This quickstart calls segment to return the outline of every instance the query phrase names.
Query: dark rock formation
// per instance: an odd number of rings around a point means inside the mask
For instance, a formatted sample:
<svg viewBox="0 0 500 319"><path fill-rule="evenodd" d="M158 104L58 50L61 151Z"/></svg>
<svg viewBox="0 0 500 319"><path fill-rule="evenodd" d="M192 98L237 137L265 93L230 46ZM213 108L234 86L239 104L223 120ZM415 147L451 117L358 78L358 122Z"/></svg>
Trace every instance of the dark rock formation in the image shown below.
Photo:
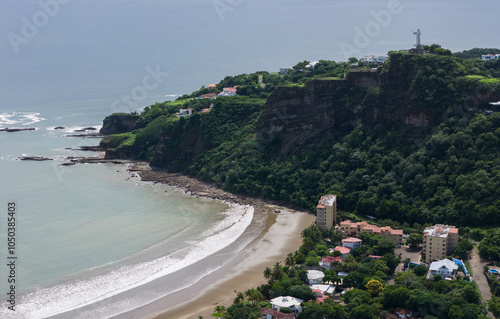
<svg viewBox="0 0 500 319"><path fill-rule="evenodd" d="M8 132L12 132L29 131L33 131L36 129L34 128L2 128L4 129L0 129L0 131Z"/></svg>
<svg viewBox="0 0 500 319"><path fill-rule="evenodd" d="M44 157L42 156L22 156L24 157L20 157L16 158L19 160L28 161L45 161L52 160L54 159Z"/></svg>
<svg viewBox="0 0 500 319"><path fill-rule="evenodd" d="M101 127L100 133L105 135L112 134L116 134L129 132L133 130L140 116L126 113L114 113L104 119L102 129Z"/></svg>

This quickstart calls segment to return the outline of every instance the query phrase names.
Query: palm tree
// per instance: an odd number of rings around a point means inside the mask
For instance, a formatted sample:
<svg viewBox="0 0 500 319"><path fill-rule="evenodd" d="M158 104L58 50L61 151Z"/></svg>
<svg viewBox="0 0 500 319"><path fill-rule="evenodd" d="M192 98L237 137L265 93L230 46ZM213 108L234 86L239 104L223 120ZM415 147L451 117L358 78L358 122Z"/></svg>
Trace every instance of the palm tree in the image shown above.
<svg viewBox="0 0 500 319"><path fill-rule="evenodd" d="M283 270L280 263L278 261L274 266L272 272L272 276L273 280L278 281L283 278Z"/></svg>
<svg viewBox="0 0 500 319"><path fill-rule="evenodd" d="M217 305L216 307L215 305L214 311L215 309L215 314L217 314L213 317L222 317L226 311L226 309L224 305Z"/></svg>
<svg viewBox="0 0 500 319"><path fill-rule="evenodd" d="M269 280L272 276L272 271L269 267L265 267L267 268L264 271L264 277Z"/></svg>
<svg viewBox="0 0 500 319"><path fill-rule="evenodd" d="M293 278L298 277L298 272L296 268L292 267L291 266L288 270L287 275L288 273L288 277Z"/></svg>
<svg viewBox="0 0 500 319"><path fill-rule="evenodd" d="M245 298L244 294L242 292L238 292L236 297L233 302L234 303L241 303Z"/></svg>
<svg viewBox="0 0 500 319"><path fill-rule="evenodd" d="M245 290L245 295L248 298L249 302L253 304L256 301L261 301L263 298L263 296L257 289L251 288L246 291Z"/></svg>
<svg viewBox="0 0 500 319"><path fill-rule="evenodd" d="M293 253L289 253L286 258L285 263L288 267L292 267L295 266L295 258Z"/></svg>

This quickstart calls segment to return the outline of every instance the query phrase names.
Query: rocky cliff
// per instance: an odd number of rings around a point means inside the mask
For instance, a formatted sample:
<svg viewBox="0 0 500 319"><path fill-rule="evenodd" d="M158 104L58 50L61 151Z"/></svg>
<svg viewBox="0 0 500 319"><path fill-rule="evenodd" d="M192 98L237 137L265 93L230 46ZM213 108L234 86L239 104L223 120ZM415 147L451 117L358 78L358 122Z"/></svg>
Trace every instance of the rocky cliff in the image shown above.
<svg viewBox="0 0 500 319"><path fill-rule="evenodd" d="M115 113L106 117L103 121L103 125L100 131L100 133L105 135L114 134L124 133L129 132L133 130L140 116L126 113Z"/></svg>

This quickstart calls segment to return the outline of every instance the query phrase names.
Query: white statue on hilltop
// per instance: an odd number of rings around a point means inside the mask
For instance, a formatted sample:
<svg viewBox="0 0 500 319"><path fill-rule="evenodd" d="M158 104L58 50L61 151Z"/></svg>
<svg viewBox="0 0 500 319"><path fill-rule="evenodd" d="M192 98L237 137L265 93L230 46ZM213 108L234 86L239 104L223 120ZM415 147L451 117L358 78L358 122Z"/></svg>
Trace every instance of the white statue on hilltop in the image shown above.
<svg viewBox="0 0 500 319"><path fill-rule="evenodd" d="M421 37L421 33L420 29L415 30L417 31L413 31L413 34L416 35L416 40L417 40L416 44L416 48L418 49L422 49L421 40L420 35Z"/></svg>

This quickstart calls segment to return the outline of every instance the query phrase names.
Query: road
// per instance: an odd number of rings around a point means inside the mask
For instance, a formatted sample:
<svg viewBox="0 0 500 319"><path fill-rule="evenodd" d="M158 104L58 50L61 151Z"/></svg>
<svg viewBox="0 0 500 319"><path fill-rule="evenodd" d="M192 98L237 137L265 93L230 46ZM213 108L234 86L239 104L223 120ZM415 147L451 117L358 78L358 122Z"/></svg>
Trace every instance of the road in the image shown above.
<svg viewBox="0 0 500 319"><path fill-rule="evenodd" d="M476 282L481 295L483 301L487 301L487 300L491 299L491 294L487 279L485 275L483 270L484 266L488 264L488 262L481 259L478 253L476 247L472 253L469 262L471 270L472 275L472 279ZM488 312L487 316L490 318L494 318L491 312Z"/></svg>

